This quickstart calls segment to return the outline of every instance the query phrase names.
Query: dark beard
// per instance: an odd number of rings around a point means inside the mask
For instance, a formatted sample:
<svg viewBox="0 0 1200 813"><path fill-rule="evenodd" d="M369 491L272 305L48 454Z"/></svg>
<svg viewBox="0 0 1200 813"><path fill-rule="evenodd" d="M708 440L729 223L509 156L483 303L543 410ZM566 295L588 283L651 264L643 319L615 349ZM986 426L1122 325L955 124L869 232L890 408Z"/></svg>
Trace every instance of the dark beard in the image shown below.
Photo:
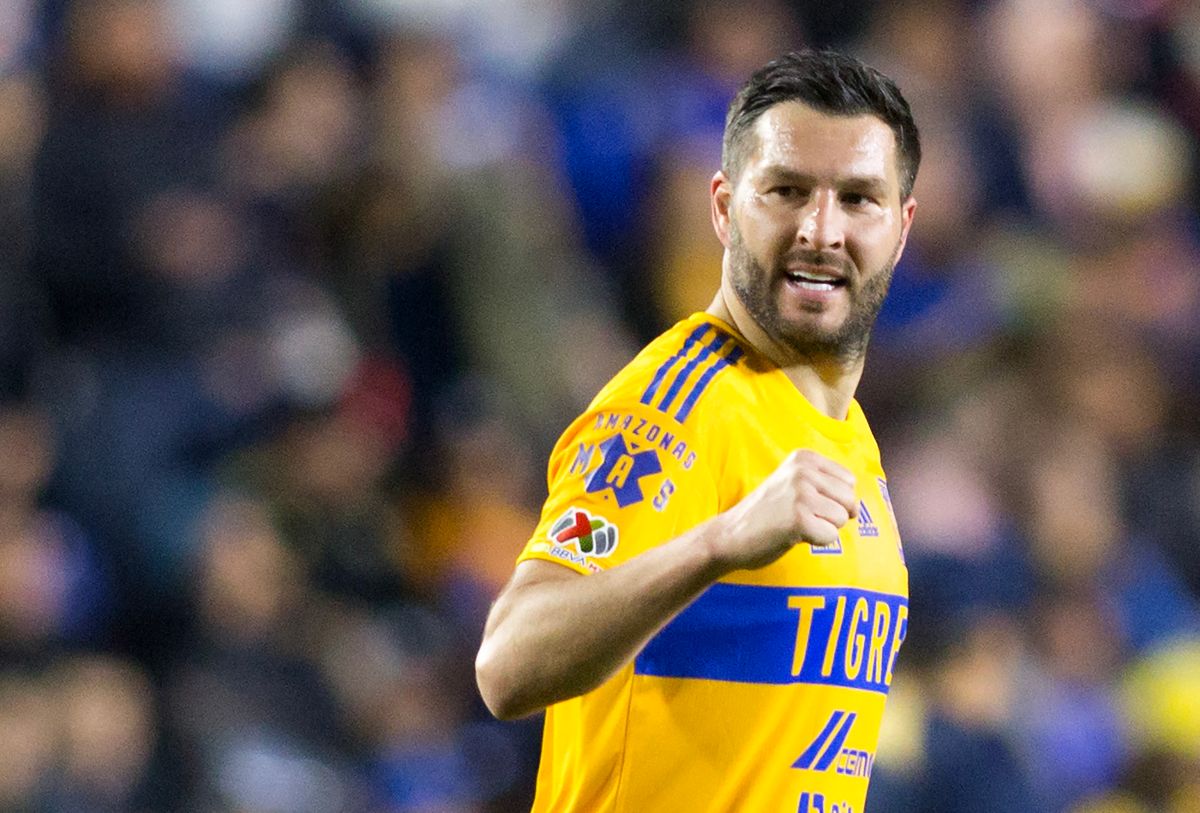
<svg viewBox="0 0 1200 813"><path fill-rule="evenodd" d="M855 363L864 356L872 328L888 292L894 270L893 261L862 282L863 276L846 267L849 263L831 262L823 263L836 267L846 278L850 296L850 311L840 327L829 331L806 325L794 324L783 317L772 295L775 286L784 284L784 268L778 267L769 272L757 262L745 247L738 230L731 228L730 258L731 283L740 301L754 320L774 342L795 354L799 359L809 361L828 359L844 363ZM823 264L816 254L804 260L814 265Z"/></svg>

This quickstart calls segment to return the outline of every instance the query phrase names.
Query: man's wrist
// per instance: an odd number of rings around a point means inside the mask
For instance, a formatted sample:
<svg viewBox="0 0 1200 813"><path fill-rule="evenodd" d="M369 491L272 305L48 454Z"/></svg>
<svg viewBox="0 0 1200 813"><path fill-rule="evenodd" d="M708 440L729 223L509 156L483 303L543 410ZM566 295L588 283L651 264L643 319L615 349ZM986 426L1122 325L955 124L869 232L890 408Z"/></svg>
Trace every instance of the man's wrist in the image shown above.
<svg viewBox="0 0 1200 813"><path fill-rule="evenodd" d="M730 550L730 542L735 532L736 521L726 512L715 516L701 528L701 545L698 546L701 553L703 572L712 582L737 568L731 563Z"/></svg>

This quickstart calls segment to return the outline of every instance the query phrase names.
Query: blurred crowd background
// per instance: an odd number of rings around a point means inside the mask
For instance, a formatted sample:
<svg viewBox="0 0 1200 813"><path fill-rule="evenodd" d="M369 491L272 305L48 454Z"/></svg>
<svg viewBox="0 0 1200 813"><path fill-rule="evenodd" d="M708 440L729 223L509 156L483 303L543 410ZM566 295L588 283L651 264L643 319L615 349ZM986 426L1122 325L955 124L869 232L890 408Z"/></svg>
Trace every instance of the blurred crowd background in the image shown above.
<svg viewBox="0 0 1200 813"><path fill-rule="evenodd" d="M912 102L925 143L916 226L875 336L861 398L881 440L911 572L912 612L867 807L876 813L1187 813L1200 808L1200 4L1186 0L675 0L0 0L0 811L261 813L505 813L529 809L541 721L493 722L475 694L472 663L485 612L537 518L548 447L599 386L660 329L708 303L719 278L720 247L710 230L706 186L717 165L724 110L737 84L770 56L800 45L843 47L895 77Z"/></svg>

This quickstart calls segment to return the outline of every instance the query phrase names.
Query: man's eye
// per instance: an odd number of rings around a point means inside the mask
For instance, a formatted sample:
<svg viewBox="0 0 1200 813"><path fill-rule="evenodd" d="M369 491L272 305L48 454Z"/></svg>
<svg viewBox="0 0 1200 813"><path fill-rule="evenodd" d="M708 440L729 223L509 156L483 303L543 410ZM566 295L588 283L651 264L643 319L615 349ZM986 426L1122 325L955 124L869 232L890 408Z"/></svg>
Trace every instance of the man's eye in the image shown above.
<svg viewBox="0 0 1200 813"><path fill-rule="evenodd" d="M870 196L860 193L847 193L842 196L842 201L848 205L858 207L876 202Z"/></svg>
<svg viewBox="0 0 1200 813"><path fill-rule="evenodd" d="M785 199L797 198L801 196L802 192L801 188L794 186L783 185L770 188L769 193Z"/></svg>

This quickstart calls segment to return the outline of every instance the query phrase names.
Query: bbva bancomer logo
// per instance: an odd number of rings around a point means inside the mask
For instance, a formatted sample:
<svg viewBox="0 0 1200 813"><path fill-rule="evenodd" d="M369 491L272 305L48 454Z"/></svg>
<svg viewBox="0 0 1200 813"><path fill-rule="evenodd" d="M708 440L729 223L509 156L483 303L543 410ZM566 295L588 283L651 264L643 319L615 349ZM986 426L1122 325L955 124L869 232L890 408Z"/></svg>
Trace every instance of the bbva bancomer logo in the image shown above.
<svg viewBox="0 0 1200 813"><path fill-rule="evenodd" d="M616 526L604 518L581 509L571 508L550 528L549 537L561 546L574 541L580 553L591 556L600 557L609 555L618 545L618 530Z"/></svg>

